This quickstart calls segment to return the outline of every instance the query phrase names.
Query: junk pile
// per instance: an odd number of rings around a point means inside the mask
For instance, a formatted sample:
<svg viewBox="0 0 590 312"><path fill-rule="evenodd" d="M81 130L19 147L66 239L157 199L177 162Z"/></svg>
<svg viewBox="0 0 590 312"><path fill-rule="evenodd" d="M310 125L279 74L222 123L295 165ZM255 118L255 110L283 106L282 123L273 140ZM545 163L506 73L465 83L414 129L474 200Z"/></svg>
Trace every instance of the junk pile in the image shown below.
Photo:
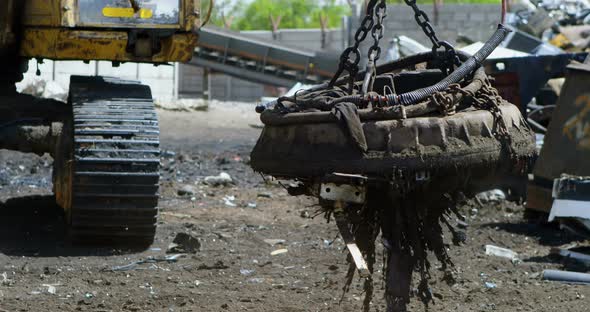
<svg viewBox="0 0 590 312"><path fill-rule="evenodd" d="M590 64L573 63L567 67L567 74L557 104L553 106L543 145L533 171L533 178L528 185L527 204L527 209L544 213L550 214L549 221L557 220L568 229L585 227L586 237L590 232L590 223L575 221L590 219L590 214L587 208L590 201L590 190L587 186L590 180L590 139L590 97L587 87L590 83ZM578 233L581 231L572 231Z"/></svg>
<svg viewBox="0 0 590 312"><path fill-rule="evenodd" d="M557 222L561 229L577 237L590 237L590 165L590 95L587 87L590 83L590 59L585 52L590 51L590 3L585 0L545 0L516 11L508 20L517 30L505 41L504 45L533 55L505 60L490 64L496 78L496 85L504 83L508 91L510 78L507 70L499 71L495 65L500 63L518 73L521 92L513 92L522 100L520 104L529 124L536 132L540 154L529 177L526 193L526 207L529 215L551 222ZM579 283L584 277L570 272L548 271L543 274L545 279ZM587 257L587 249L579 253L562 251L558 254L565 257L582 256Z"/></svg>
<svg viewBox="0 0 590 312"><path fill-rule="evenodd" d="M535 137L517 107L505 101L491 85L481 64L505 38L510 31L502 25L473 57L456 50L446 42L438 39L425 13L418 8L415 1L406 1L415 11L418 23L433 42L433 51L414 55L381 65L375 65L380 56L379 40L383 37L386 8L385 0L371 0L368 6L367 13L355 37L355 45L343 51L339 71L331 81L257 107L265 126L251 156L253 170L282 179L297 180L287 188L291 195L316 196L328 221L334 219L349 251L349 267L346 291L356 271L365 279L365 310L368 310L373 293L372 275L376 261L376 239L380 233L384 249L387 311L406 311L412 292L412 273L417 272L421 279L417 282L418 296L426 305L434 299L429 284L431 264L427 255L432 252L440 263L449 283L453 280L453 263L447 252L448 243L443 238L443 227L451 231L453 244L458 245L467 238L454 224L464 219L457 210L458 199L491 189L506 176L520 176L526 173L531 162L536 155ZM358 65L361 58L359 45L371 33L375 42L369 51L367 68L360 72Z"/></svg>
<svg viewBox="0 0 590 312"><path fill-rule="evenodd" d="M532 36L540 39L568 52L588 51L590 48L590 3L586 0L543 0L535 3L525 0L526 5L510 14L508 20L520 30Z"/></svg>
<svg viewBox="0 0 590 312"><path fill-rule="evenodd" d="M565 174L560 178L555 180L554 184L553 193L554 200L548 221L553 221L557 219L565 227L569 227L569 230L581 236L590 236L590 209L588 209L590 201L590 177L571 176Z"/></svg>

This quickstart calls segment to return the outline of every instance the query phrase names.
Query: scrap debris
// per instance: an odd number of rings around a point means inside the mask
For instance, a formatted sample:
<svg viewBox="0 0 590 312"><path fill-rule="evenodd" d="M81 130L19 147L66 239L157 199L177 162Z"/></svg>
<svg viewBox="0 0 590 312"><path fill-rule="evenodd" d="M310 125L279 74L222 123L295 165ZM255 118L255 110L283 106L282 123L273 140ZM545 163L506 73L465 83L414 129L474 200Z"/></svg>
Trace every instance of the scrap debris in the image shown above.
<svg viewBox="0 0 590 312"><path fill-rule="evenodd" d="M173 263L178 262L179 259L185 257L185 254L177 254L173 255L166 256L162 258L150 257L144 260L139 260L126 265L120 266L115 266L110 269L115 272L130 271L140 269L139 266L143 264L153 264L162 262Z"/></svg>
<svg viewBox="0 0 590 312"><path fill-rule="evenodd" d="M485 251L486 255L490 255L494 256L508 259L512 261L512 262L516 262L519 261L517 253L509 249L499 247L492 245L486 245L485 247Z"/></svg>
<svg viewBox="0 0 590 312"><path fill-rule="evenodd" d="M178 233L175 237L173 241L168 248L167 253L184 254L193 254L198 252L201 248L201 244L198 238L194 235L186 233Z"/></svg>
<svg viewBox="0 0 590 312"><path fill-rule="evenodd" d="M46 287L49 294L55 295L57 292L57 286L62 286L59 284L43 284L42 287Z"/></svg>
<svg viewBox="0 0 590 312"><path fill-rule="evenodd" d="M211 186L226 186L234 183L233 179L231 177L228 173L224 172L222 172L217 176L209 176L204 179L204 183Z"/></svg>
<svg viewBox="0 0 590 312"><path fill-rule="evenodd" d="M275 256L288 253L288 250L286 249L278 249L273 251L269 254L272 256Z"/></svg>
<svg viewBox="0 0 590 312"><path fill-rule="evenodd" d="M451 244L458 245L467 240L464 230L479 231L486 204L501 202L513 194L500 189L479 193L483 188L469 187L488 177L487 171L501 172L508 171L515 176L525 173L534 154L526 145L528 127L508 107L480 66L492 43L476 43L466 48L472 58L437 38L427 18L421 25L435 45L397 62L379 66L380 45L386 12L385 2L373 0L363 25L373 24L373 29L361 29L354 38L373 37L367 68L359 68L358 41L342 56L341 73L331 83L283 96L272 105L263 107L264 126L250 125L272 133L274 127L282 129L273 135L287 141L284 148L274 140L275 158L283 162L264 172L298 179L299 186L286 185L289 193L318 196L320 209L330 223L335 220L346 247L349 264L345 292L350 289L355 273L360 276L366 296L363 303L365 310L369 310L374 291L373 273L378 273L377 244L382 242L384 253L384 279L388 311L405 311L411 296L418 296L426 305L443 298L431 286L431 273L436 269L443 271L446 283L453 284L456 271L448 251ZM297 264L285 267L276 262L291 260L292 247L302 243L289 236L289 244L283 239L260 239L260 237L282 237L277 231L253 238L259 246L255 256L274 260L256 264L258 269L241 268L249 251L243 246L233 249L237 236L227 234L239 227L230 222L206 231L218 236L213 240L220 245L214 260L200 265L196 270L229 270L225 272L199 272L209 276L239 273L247 282L243 286L270 287L305 293L308 286L295 286L302 281L296 279L275 282L276 276L254 277L268 272L265 266L287 270L301 276L313 275ZM252 208L230 210L245 214L265 212L271 201L284 199L282 193L259 192L260 209L252 193L232 189L235 195L225 194L223 186L237 186L235 181L243 175L222 167L207 172L215 175L195 179L209 186L196 188L188 182L172 161L164 160L179 185L169 192L197 201L193 195L212 198L201 205L217 204L209 213L220 206ZM563 7L551 8L546 0L531 10L546 11L550 23L541 31L534 29L534 16L519 28L537 37L542 44L526 52L495 48L493 57L526 56L553 50L547 48L548 42L566 51L587 51L590 45L589 16L574 15ZM579 195L590 178L579 176L567 176L555 181L555 200L551 218L570 228L573 220L590 231L590 215ZM157 267L155 263L176 263L182 258L201 251L201 240L189 233L179 233L167 249L154 248L150 251L165 251L171 255L153 257L110 268L120 279L112 284L125 286L124 276L136 275L136 280L147 276L126 272ZM497 270L473 283L477 292L492 294L518 289L521 277L504 269L513 267L508 262L490 261L493 265L481 270ZM1 296L25 283L18 274L17 257L12 257L5 269L11 271L0 275ZM590 274L545 269L542 279L577 284L590 284ZM478 247L474 258L490 260L493 256L519 263L519 253L493 245L485 245L486 259ZM471 228L457 208L464 193L477 199L482 207L475 209ZM590 256L576 249L552 248L551 254L590 265ZM62 285L46 283L58 273L49 276L45 268L46 284L35 283L43 288L21 293L39 295L63 293ZM587 145L585 124L576 118L567 135L575 138L580 146ZM521 235L512 235L513 242L490 239L494 244L514 246L523 256L532 254ZM85 298L78 305L87 305L94 297L92 309L111 309L98 303L101 291L80 290L77 296ZM517 273L537 278L542 269L552 265L535 262L532 266L519 265ZM550 115L548 105L533 103L529 108L529 116ZM178 219L196 219L200 214L184 214L180 209L160 213ZM458 150L475 156L453 163L444 163ZM229 285L232 281L211 279L202 290L205 295L218 284ZM132 286L155 295L152 281L142 281ZM340 246L322 238L316 244L333 252ZM340 265L330 264L328 274L342 274ZM237 303L216 303L216 308L231 310ZM171 284L180 283L183 271L165 281ZM418 16L425 16L414 1L407 1ZM443 121L430 125L413 123L415 119ZM536 128L547 132L547 124L531 119ZM30 167L18 164L14 169L24 176ZM477 64L457 79L465 64ZM229 251L227 262L219 261L219 252ZM329 277L322 276L312 282L334 283ZM253 296L243 296L238 302L255 303ZM35 181L25 183L32 188L49 184ZM290 153L303 155L299 161L289 161ZM192 288L202 283L191 279L185 286ZM127 302L128 310L137 310L131 297ZM314 226L307 224L292 227L295 231ZM305 129L312 124L320 130L307 133ZM174 152L165 152L161 156L176 158ZM220 158L218 164L227 165L229 158ZM301 168L304 173L280 171ZM452 123L462 124L456 128L443 128ZM317 164L323 160L316 153L327 155L327 161ZM70 271L58 269L66 278ZM181 201L174 197L169 207ZM472 128L485 135L473 135ZM248 162L236 156L234 162ZM185 162L203 165L189 158ZM561 85L552 89L559 95ZM581 7L585 1L575 1L577 6ZM543 142L543 135L539 135L539 147ZM492 304L480 308L496 309ZM302 217L309 218L308 212L302 212Z"/></svg>
<svg viewBox="0 0 590 312"><path fill-rule="evenodd" d="M578 228L580 230L574 230L575 233L584 236L590 234L590 209L588 208L590 204L590 177L573 176L564 174L559 178L554 181L553 194L554 199L552 208L549 217L549 221L559 221L565 226Z"/></svg>

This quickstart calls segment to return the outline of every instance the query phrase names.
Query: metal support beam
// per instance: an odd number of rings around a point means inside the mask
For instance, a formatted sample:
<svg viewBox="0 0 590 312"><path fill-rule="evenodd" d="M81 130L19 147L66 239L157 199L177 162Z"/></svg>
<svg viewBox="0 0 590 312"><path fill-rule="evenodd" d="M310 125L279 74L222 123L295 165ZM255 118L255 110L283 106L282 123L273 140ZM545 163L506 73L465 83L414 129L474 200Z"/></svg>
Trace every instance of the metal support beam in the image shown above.
<svg viewBox="0 0 590 312"><path fill-rule="evenodd" d="M210 69L214 71L219 72L242 79L263 84L285 87L290 87L297 83L297 79L289 79L277 77L268 72L264 73L246 69L231 65L221 63L196 57L188 64L198 66Z"/></svg>
<svg viewBox="0 0 590 312"><path fill-rule="evenodd" d="M283 87L290 87L298 82L309 84L315 84L331 78L337 67L338 60L337 55L327 55L323 53L308 51L271 42L250 38L238 33L225 30L211 29L207 28L200 31L200 44L191 63L193 65L199 66L239 78L265 84Z"/></svg>

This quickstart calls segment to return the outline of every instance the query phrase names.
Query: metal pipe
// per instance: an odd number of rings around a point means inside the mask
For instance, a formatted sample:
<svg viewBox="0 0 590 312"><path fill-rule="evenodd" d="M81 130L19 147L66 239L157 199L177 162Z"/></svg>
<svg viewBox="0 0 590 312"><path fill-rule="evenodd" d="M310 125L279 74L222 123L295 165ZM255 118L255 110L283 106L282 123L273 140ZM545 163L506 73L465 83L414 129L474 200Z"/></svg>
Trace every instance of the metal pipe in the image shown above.
<svg viewBox="0 0 590 312"><path fill-rule="evenodd" d="M576 284L590 284L590 274L574 272L563 271L555 270L543 270L543 280L554 281Z"/></svg>
<svg viewBox="0 0 590 312"><path fill-rule="evenodd" d="M556 107L556 105L549 105L543 106L533 105L535 106L534 108L531 104L527 107L534 109L532 111L528 113L528 117L530 117L533 115L546 109L555 109Z"/></svg>
<svg viewBox="0 0 590 312"><path fill-rule="evenodd" d="M531 118L527 118L527 122L536 128L540 131L544 133L548 132L547 131L547 129L543 126L535 121Z"/></svg>

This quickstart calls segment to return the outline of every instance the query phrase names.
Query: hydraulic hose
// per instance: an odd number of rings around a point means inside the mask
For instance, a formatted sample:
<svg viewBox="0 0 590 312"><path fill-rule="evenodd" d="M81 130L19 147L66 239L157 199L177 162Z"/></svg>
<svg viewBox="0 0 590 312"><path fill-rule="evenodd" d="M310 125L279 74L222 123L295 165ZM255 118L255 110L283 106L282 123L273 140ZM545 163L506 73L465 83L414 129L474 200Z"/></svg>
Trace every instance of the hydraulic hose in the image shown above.
<svg viewBox="0 0 590 312"><path fill-rule="evenodd" d="M470 74L481 65L486 58L495 50L511 31L501 24L499 24L497 30L492 36L477 53L471 57L457 69L438 83L434 85L399 95L387 95L387 101L388 105L395 105L399 104L404 105L408 105L413 104L425 99L436 92L442 91L447 88L452 84L460 82L465 77Z"/></svg>

